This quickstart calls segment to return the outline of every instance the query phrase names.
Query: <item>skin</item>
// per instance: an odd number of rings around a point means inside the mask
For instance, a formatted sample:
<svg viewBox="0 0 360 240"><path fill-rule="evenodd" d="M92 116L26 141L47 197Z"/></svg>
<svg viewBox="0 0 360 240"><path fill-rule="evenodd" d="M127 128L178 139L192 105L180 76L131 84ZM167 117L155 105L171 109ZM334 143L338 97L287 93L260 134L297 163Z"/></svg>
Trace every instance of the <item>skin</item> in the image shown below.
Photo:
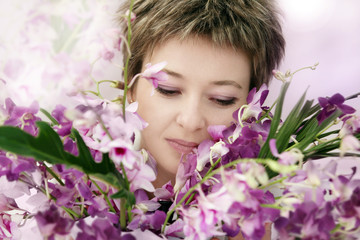
<svg viewBox="0 0 360 240"><path fill-rule="evenodd" d="M137 101L139 105L137 112L149 125L142 132L141 146L150 152L156 161L158 173L157 178L153 184L157 189L171 180L174 185L178 165L183 154L180 150L169 142L173 139L199 144L204 140L210 138L207 129L209 125L228 125L233 121L232 113L244 104L249 90L251 70L250 60L244 52L230 48L214 46L211 42L203 38L189 38L183 41L174 38L156 47L151 54L146 55L142 71L144 71L147 63L155 64L164 61L168 62L164 70L170 78L165 82L160 82L153 96L150 96L153 89L152 83L140 78L128 94L131 101ZM270 239L270 225L267 225L264 239ZM244 239L241 234L229 239L238 240Z"/></svg>
<svg viewBox="0 0 360 240"><path fill-rule="evenodd" d="M141 146L148 150L157 162L157 168L158 172L157 179L153 184L157 188L171 180L174 185L177 170L182 154L176 147L169 142L173 139L199 144L204 140L210 138L207 129L209 125L229 125L232 120L232 113L245 103L249 88L251 68L248 56L243 52L230 48L214 46L211 42L203 38L189 38L183 41L174 38L156 47L153 52L145 56L143 71L147 63L155 64L164 61L168 62L165 69L169 77L168 81L159 82L159 88L155 90L155 94L150 97L153 85L145 79L139 78L130 93L130 100L137 101L139 105L137 113L149 124L142 133Z"/></svg>

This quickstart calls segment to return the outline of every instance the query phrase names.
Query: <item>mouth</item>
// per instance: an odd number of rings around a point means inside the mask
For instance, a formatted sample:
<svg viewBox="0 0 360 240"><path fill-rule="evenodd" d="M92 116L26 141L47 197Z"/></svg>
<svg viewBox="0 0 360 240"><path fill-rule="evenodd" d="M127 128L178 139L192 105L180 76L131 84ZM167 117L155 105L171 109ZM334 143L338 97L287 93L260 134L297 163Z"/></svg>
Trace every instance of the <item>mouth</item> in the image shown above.
<svg viewBox="0 0 360 240"><path fill-rule="evenodd" d="M184 140L178 139L166 139L166 140L172 148L173 148L178 152L183 154L187 154L192 152L192 150L198 146L198 144L194 142L189 142Z"/></svg>

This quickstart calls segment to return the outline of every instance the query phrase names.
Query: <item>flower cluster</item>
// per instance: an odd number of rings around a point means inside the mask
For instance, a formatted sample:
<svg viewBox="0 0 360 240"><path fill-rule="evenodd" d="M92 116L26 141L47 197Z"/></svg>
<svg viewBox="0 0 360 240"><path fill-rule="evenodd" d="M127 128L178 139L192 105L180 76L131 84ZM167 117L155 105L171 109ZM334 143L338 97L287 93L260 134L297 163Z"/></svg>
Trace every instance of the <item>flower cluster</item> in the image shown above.
<svg viewBox="0 0 360 240"><path fill-rule="evenodd" d="M249 239L261 239L265 233L265 226L271 223L281 239L301 238L305 239L318 238L325 239L350 237L359 234L360 224L359 203L360 195L359 180L354 177L356 166L349 175L337 175L335 160L323 169L315 166L310 159L325 155L331 156L334 149L340 149L339 156L345 156L349 153L355 156L359 151L360 118L355 115L352 108L341 103L338 110L331 108L332 112L323 119L318 119L330 108L323 105L324 99L319 100L321 108L309 116L303 116L305 122L301 124L293 123L297 126L291 134L286 133L288 120L276 121L277 116L269 111L269 107L263 106L268 91L265 85L258 90L251 90L247 104L234 113L234 123L229 126L210 126L209 132L213 139L202 142L196 151L183 157L179 167L174 187L170 182L155 190L152 184L156 177L156 168L150 155L138 147L138 134L147 124L136 114L137 102L127 106L124 113L120 105L106 100L94 99L87 96L79 97L80 104L75 109L67 109L59 104L51 114L41 110L51 121L52 128L47 128L40 122L39 105L35 102L28 107L16 106L10 98L0 108L4 126L0 128L1 166L0 172L1 186L1 234L4 239L17 239L24 235L30 226L35 225L35 235L43 237L69 236L78 239L97 237L101 239L138 237L142 234L165 237L193 239L206 239L213 236L235 236L240 234ZM322 122L331 124L341 119L343 126L335 135L324 134ZM41 154L59 153L52 149L57 143L45 136L57 135L63 149L59 152L64 159L52 158ZM316 137L309 139L303 136L303 132L311 123L313 131L319 131ZM96 170L97 164L107 164L108 171ZM115 184L109 174L115 172L119 183ZM79 163L74 163L71 156L80 156ZM93 163L86 162L83 158L87 153ZM323 136L332 136L331 140L318 140ZM278 124L276 132L271 132L274 122ZM261 157L265 146L270 150ZM125 220L125 225L120 225L122 216ZM152 82L159 71L153 72ZM284 143L283 136L288 136L288 140Z"/></svg>

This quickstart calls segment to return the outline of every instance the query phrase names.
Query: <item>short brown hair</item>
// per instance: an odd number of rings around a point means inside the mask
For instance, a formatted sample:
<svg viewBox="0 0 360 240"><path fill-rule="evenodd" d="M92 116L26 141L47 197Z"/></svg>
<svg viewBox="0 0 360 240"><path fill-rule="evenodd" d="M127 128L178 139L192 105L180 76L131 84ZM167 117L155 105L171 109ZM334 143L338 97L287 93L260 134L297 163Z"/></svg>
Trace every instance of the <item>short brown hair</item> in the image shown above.
<svg viewBox="0 0 360 240"><path fill-rule="evenodd" d="M276 68L280 62L284 53L285 41L283 37L276 6L274 4L274 0L134 0L133 11L136 17L131 26L132 32L132 38L130 44L131 56L129 66L129 79L141 71L144 59L147 53L152 52L156 45L175 37L182 40L191 36L203 37L208 39L218 46L230 46L236 50L240 49L248 54L252 65L251 82L249 87L259 87L264 83L268 83L272 75L272 70ZM130 0L126 0L126 3L121 7L120 12L124 13L130 7ZM127 28L124 24L124 33L127 33ZM126 51L124 51L124 58L128 56Z"/></svg>

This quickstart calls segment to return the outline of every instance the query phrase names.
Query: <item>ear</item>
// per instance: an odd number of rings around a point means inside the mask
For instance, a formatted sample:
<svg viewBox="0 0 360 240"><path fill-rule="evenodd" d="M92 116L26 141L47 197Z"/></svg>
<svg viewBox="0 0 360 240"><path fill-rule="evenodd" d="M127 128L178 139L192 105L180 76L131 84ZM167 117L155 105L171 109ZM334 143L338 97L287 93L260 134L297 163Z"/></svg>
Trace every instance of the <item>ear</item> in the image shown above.
<svg viewBox="0 0 360 240"><path fill-rule="evenodd" d="M136 101L136 89L133 88L134 86L130 89L129 88L126 95L127 101L128 103L132 103L132 102Z"/></svg>

